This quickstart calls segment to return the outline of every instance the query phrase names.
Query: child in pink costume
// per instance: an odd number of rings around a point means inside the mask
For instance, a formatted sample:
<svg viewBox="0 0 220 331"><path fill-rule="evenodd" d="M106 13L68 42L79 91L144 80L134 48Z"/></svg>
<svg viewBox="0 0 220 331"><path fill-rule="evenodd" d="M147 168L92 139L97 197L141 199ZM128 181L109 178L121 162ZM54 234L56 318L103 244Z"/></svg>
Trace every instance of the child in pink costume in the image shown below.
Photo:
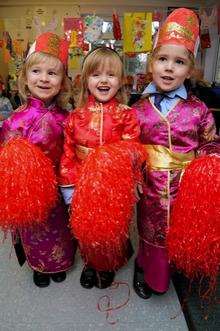
<svg viewBox="0 0 220 331"><path fill-rule="evenodd" d="M69 113L64 109L70 96L71 86L68 78L66 74L66 68L68 52L68 46L67 42L51 32L47 32L39 36L36 41L32 46L20 74L18 82L19 86L19 91L26 103L16 110L8 120L4 121L1 134L1 141L4 142L14 137L19 136L26 138L28 141L36 145L52 160L56 172L58 170L60 158L63 150L63 143L64 139L63 130L65 120ZM22 265L26 259L28 264L33 271L33 279L35 284L39 287L45 287L49 285L51 277L54 282L62 282L66 277L66 271L72 267L76 248L73 241L72 236L68 227L68 213L65 205L60 196L56 207L51 212L46 223L36 226L31 229L27 228L14 232L14 244L20 265Z"/></svg>
<svg viewBox="0 0 220 331"><path fill-rule="evenodd" d="M152 81L145 90L143 98L132 106L136 109L141 131L141 142L146 148L149 159L146 169L146 191L138 204L138 227L140 239L138 252L135 264L134 283L134 289L141 298L146 299L150 297L152 293L161 294L168 290L170 277L170 269L166 247L166 233L169 226L171 208L177 192L179 183L183 169L196 155L200 149L206 145L208 150L208 143L215 139L216 131L213 116L204 103L194 96L189 94L184 84L185 80L190 78L193 72L195 54L198 47L199 23L197 16L192 10L180 8L170 14L161 28L150 60L149 67L152 77Z"/></svg>

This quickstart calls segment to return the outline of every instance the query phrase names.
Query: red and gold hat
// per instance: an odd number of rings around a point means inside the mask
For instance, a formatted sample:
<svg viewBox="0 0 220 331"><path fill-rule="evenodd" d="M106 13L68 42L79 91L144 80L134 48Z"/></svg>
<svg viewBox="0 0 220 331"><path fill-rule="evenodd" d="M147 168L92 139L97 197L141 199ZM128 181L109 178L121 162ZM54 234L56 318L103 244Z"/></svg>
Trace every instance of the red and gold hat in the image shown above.
<svg viewBox="0 0 220 331"><path fill-rule="evenodd" d="M57 35L51 32L46 32L38 36L36 40L30 48L27 58L28 57L33 53L36 52L43 52L52 55L60 60L64 65L65 66L67 65L68 55L68 42L63 38L61 38Z"/></svg>
<svg viewBox="0 0 220 331"><path fill-rule="evenodd" d="M159 31L157 38L155 42L154 48L167 44L171 44L180 45L184 46L196 56L198 48L199 42L199 21L197 16L195 12L189 9L185 8L178 8L173 11L166 19L162 26L162 27Z"/></svg>

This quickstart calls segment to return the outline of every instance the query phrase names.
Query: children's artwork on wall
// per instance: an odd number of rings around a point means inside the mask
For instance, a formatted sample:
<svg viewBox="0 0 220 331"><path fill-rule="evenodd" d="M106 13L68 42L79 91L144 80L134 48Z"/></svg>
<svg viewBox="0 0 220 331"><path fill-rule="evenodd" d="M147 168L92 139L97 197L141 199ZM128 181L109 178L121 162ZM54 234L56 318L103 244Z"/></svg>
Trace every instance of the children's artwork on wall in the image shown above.
<svg viewBox="0 0 220 331"><path fill-rule="evenodd" d="M81 58L78 56L72 56L70 55L68 62L68 69L69 71L73 70L78 71L76 70L80 70L81 66Z"/></svg>
<svg viewBox="0 0 220 331"><path fill-rule="evenodd" d="M13 53L17 56L18 56L22 57L25 49L24 42L24 40L22 39L15 39L12 41L13 49Z"/></svg>
<svg viewBox="0 0 220 331"><path fill-rule="evenodd" d="M137 54L135 53L128 56L127 54L124 58L124 63L125 71L127 75L144 74L146 73L146 69L147 59L148 54L144 53Z"/></svg>
<svg viewBox="0 0 220 331"><path fill-rule="evenodd" d="M202 49L210 48L211 46L211 40L209 30L209 17L204 9L200 13L200 18L201 22L200 26L201 34L200 36L201 46Z"/></svg>
<svg viewBox="0 0 220 331"><path fill-rule="evenodd" d="M81 66L81 64L83 57L83 52L81 48L76 47L72 48L70 46L69 50L68 67L69 70L80 70Z"/></svg>
<svg viewBox="0 0 220 331"><path fill-rule="evenodd" d="M83 48L84 42L84 23L82 18L80 17L64 17L63 20L63 26L64 32L68 41L70 41L70 46L71 48L76 47Z"/></svg>
<svg viewBox="0 0 220 331"><path fill-rule="evenodd" d="M13 51L12 40L10 35L8 31L3 31L3 58L5 63L8 63L12 55Z"/></svg>
<svg viewBox="0 0 220 331"><path fill-rule="evenodd" d="M16 55L13 59L12 57L8 63L8 70L9 74L11 77L15 77L14 80L16 79L18 75L22 65L23 65L23 57L18 55Z"/></svg>
<svg viewBox="0 0 220 331"><path fill-rule="evenodd" d="M25 18L25 28L30 30L32 29L33 15L33 11L29 9L27 9L24 16Z"/></svg>
<svg viewBox="0 0 220 331"><path fill-rule="evenodd" d="M95 15L87 15L84 20L85 24L85 32L84 36L86 41L90 43L92 43L100 38L100 37L102 33L103 19Z"/></svg>
<svg viewBox="0 0 220 331"><path fill-rule="evenodd" d="M58 24L58 20L56 16L53 16L51 20L46 25L45 21L41 21L41 18L38 16L34 16L33 21L33 25L36 31L36 35L39 35L44 32L55 32Z"/></svg>
<svg viewBox="0 0 220 331"><path fill-rule="evenodd" d="M152 13L147 13L144 12L140 13L125 13L124 16L124 53L141 53L150 51L152 47Z"/></svg>

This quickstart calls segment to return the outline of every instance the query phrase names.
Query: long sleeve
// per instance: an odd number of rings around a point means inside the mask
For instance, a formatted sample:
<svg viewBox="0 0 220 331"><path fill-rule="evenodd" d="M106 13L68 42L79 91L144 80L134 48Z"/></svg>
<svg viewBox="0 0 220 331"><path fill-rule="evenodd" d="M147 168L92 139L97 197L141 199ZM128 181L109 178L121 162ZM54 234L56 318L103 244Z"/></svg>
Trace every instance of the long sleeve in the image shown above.
<svg viewBox="0 0 220 331"><path fill-rule="evenodd" d="M140 131L137 119L136 113L134 109L129 109L128 111L124 111L123 119L124 123L124 128L122 136L123 141L124 140L133 140L137 141L139 137L140 133Z"/></svg>
<svg viewBox="0 0 220 331"><path fill-rule="evenodd" d="M220 138L216 133L216 128L213 116L210 110L204 105L205 108L204 115L201 122L199 130L199 142L200 140L198 151L197 149L197 154L200 155L215 153L220 153Z"/></svg>
<svg viewBox="0 0 220 331"><path fill-rule="evenodd" d="M77 158L76 153L76 144L74 136L74 124L75 120L74 117L74 113L71 113L68 118L67 121L64 131L64 150L63 154L61 158L60 167L60 171L59 182L60 186L70 186L74 185L77 180L79 171L81 166L81 161Z"/></svg>
<svg viewBox="0 0 220 331"><path fill-rule="evenodd" d="M23 136L23 129L21 125L20 126L18 121L18 123L15 123L14 118L16 116L13 116L4 121L2 127L0 135L0 142L2 143L6 142L11 138L19 136Z"/></svg>

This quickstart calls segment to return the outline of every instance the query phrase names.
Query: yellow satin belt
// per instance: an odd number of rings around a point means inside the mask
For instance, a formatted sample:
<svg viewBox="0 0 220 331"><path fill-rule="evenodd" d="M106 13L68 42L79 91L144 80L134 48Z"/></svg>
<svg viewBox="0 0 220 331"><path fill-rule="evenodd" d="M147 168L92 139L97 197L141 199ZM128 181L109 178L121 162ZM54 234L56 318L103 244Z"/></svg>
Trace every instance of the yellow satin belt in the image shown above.
<svg viewBox="0 0 220 331"><path fill-rule="evenodd" d="M188 163L189 164L195 157L195 156L194 152L183 153L179 153L171 151L169 148L159 145L144 145L148 155L148 160L147 165L150 169L159 171L166 170L184 169Z"/></svg>
<svg viewBox="0 0 220 331"><path fill-rule="evenodd" d="M90 151L91 151L95 148L84 147L86 146L80 145L76 145L76 147L75 151L76 155L79 159L84 160L86 158Z"/></svg>

